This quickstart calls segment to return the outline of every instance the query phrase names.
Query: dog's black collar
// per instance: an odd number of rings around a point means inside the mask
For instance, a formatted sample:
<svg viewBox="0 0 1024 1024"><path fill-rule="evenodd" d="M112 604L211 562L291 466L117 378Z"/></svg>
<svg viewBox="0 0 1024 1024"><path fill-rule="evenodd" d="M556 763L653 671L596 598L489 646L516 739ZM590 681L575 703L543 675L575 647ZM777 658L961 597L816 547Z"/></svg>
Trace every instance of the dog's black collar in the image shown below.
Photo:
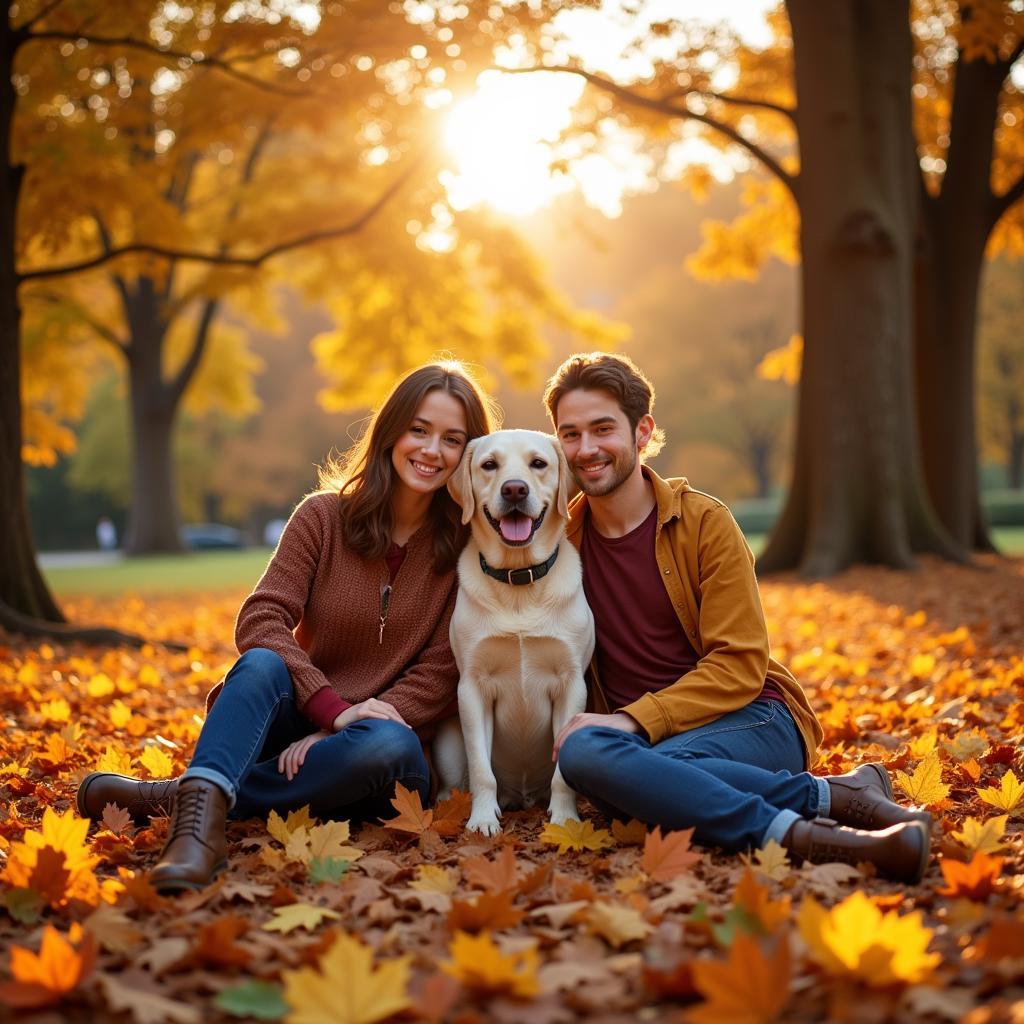
<svg viewBox="0 0 1024 1024"><path fill-rule="evenodd" d="M559 547L556 547L551 555L543 562L532 566L515 569L496 569L489 566L482 553L479 555L481 568L485 574L497 580L515 586L529 585L547 575L555 563L559 552Z"/></svg>

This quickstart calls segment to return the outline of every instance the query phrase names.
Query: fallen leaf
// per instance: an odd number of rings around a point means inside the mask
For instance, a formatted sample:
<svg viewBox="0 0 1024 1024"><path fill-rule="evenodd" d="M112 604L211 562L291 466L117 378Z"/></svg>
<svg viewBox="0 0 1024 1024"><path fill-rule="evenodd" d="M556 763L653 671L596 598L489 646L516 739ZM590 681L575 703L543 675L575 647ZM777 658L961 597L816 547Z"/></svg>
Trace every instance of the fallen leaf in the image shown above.
<svg viewBox="0 0 1024 1024"><path fill-rule="evenodd" d="M324 920L341 918L339 914L327 908L316 906L306 903L294 903L287 906L275 908L273 918L262 926L263 930L280 932L286 934L300 927L308 931L314 930Z"/></svg>
<svg viewBox="0 0 1024 1024"><path fill-rule="evenodd" d="M624 823L617 819L613 819L611 826L611 833L616 842L621 846L643 846L647 835L647 828L644 823L634 819Z"/></svg>
<svg viewBox="0 0 1024 1024"><path fill-rule="evenodd" d="M410 883L409 888L422 892L433 892L447 895L451 895L456 889L458 880L456 872L436 865L418 865L416 880Z"/></svg>
<svg viewBox="0 0 1024 1024"><path fill-rule="evenodd" d="M316 819L311 816L309 806L306 805L297 810L290 811L284 820L275 810L271 810L267 820L267 832L285 847L291 836L298 828L310 829L317 824Z"/></svg>
<svg viewBox="0 0 1024 1024"><path fill-rule="evenodd" d="M939 954L926 952L934 933L923 925L920 910L901 916L894 910L884 914L862 891L857 891L830 910L825 910L811 897L805 898L798 915L798 927L812 958L830 974L855 978L877 987L901 982L918 983L927 980L941 959Z"/></svg>
<svg viewBox="0 0 1024 1024"><path fill-rule="evenodd" d="M197 963L226 968L247 966L252 957L250 951L238 945L235 940L246 933L250 927L245 920L233 914L227 914L199 927L192 953L192 957Z"/></svg>
<svg viewBox="0 0 1024 1024"><path fill-rule="evenodd" d="M483 856L465 859L461 865L463 876L469 885L495 892L516 888L518 880L518 863L511 846L504 846L496 859L492 861Z"/></svg>
<svg viewBox="0 0 1024 1024"><path fill-rule="evenodd" d="M962 897L977 901L984 900L990 895L1001 872L1004 861L1002 857L994 857L983 852L976 852L969 864L943 857L940 866L947 885L938 891L940 895L951 897Z"/></svg>
<svg viewBox="0 0 1024 1024"><path fill-rule="evenodd" d="M750 915L758 921L766 933L772 933L790 918L791 902L788 897L773 901L767 887L757 882L752 871L748 868L744 873L734 893L734 905L743 908Z"/></svg>
<svg viewBox="0 0 1024 1024"><path fill-rule="evenodd" d="M438 802L433 809L433 818L431 826L439 835L452 837L461 834L469 817L471 809L471 794L455 789L448 799Z"/></svg>
<svg viewBox="0 0 1024 1024"><path fill-rule="evenodd" d="M636 909L602 901L596 901L585 912L583 919L590 931L604 939L611 945L617 949L626 943L644 938L652 932L653 928Z"/></svg>
<svg viewBox="0 0 1024 1024"><path fill-rule="evenodd" d="M933 805L946 798L951 788L941 781L941 763L936 753L932 753L919 764L911 776L900 770L895 772L896 781L900 787L914 803L923 806Z"/></svg>
<svg viewBox="0 0 1024 1024"><path fill-rule="evenodd" d="M776 940L769 954L765 954L756 938L738 934L730 947L726 962L698 959L690 964L694 987L707 1001L686 1012L685 1019L700 1024L765 1024L777 1020L789 1001L792 968L788 937L784 934Z"/></svg>
<svg viewBox="0 0 1024 1024"><path fill-rule="evenodd" d="M540 988L537 977L538 961L536 950L531 948L515 953L503 954L487 932L476 937L457 930L449 946L450 959L441 964L441 969L459 981L464 987L477 994L492 996L503 992L522 998L526 998L539 994Z"/></svg>
<svg viewBox="0 0 1024 1024"><path fill-rule="evenodd" d="M566 903L556 904L550 904L535 908L528 913L529 918L546 918L554 928L561 928L578 918L581 911L590 905L587 900L578 900Z"/></svg>
<svg viewBox="0 0 1024 1024"><path fill-rule="evenodd" d="M282 987L274 983L256 979L249 979L243 983L221 990L213 1000L217 1008L232 1016L248 1019L276 1021L285 1016L289 1008L283 997Z"/></svg>
<svg viewBox="0 0 1024 1024"><path fill-rule="evenodd" d="M390 802L397 812L396 816L383 822L386 828L420 834L431 826L433 819L433 811L423 808L421 799L418 791L407 789L399 783L395 783L395 796Z"/></svg>
<svg viewBox="0 0 1024 1024"><path fill-rule="evenodd" d="M967 849L972 856L977 853L998 854L1004 850L1001 840L1005 832L1008 816L1003 815L988 819L984 823L972 817L965 818L960 831L951 832L954 839Z"/></svg>
<svg viewBox="0 0 1024 1024"><path fill-rule="evenodd" d="M411 958L407 956L375 963L372 950L357 939L342 932L318 959L318 969L308 967L293 971L282 971L285 1001L292 1010L285 1019L288 1024L371 1024L400 1012L411 1004L407 992Z"/></svg>
<svg viewBox="0 0 1024 1024"><path fill-rule="evenodd" d="M453 900L448 919L448 927L453 931L458 931L475 933L484 930L495 930L513 927L523 919L525 913L511 905L516 893L510 890L497 893L484 892L471 901Z"/></svg>
<svg viewBox="0 0 1024 1024"><path fill-rule="evenodd" d="M143 934L121 908L102 903L82 922L84 928L95 936L101 947L115 953L128 954L135 950L143 940Z"/></svg>
<svg viewBox="0 0 1024 1024"><path fill-rule="evenodd" d="M132 830L132 817L127 810L111 803L105 805L101 821L103 826L115 835L120 835L124 832Z"/></svg>
<svg viewBox="0 0 1024 1024"><path fill-rule="evenodd" d="M173 759L165 752L155 745L148 745L137 761L147 772L152 779L165 779L171 777L174 772L174 766Z"/></svg>
<svg viewBox="0 0 1024 1024"><path fill-rule="evenodd" d="M1008 769L1004 774L999 788L991 787L986 787L977 791L978 797L985 802L1008 814L1012 813L1021 803L1024 793L1024 783L1017 779L1013 771Z"/></svg>
<svg viewBox="0 0 1024 1024"><path fill-rule="evenodd" d="M657 827L646 835L643 854L640 861L640 866L645 873L655 881L667 881L687 871L695 864L700 862L702 854L689 849L694 829L673 831L662 834L661 829Z"/></svg>
<svg viewBox="0 0 1024 1024"><path fill-rule="evenodd" d="M79 925L73 925L66 937L48 924L44 929L38 954L17 945L12 946L10 952L10 969L13 981L0 984L0 1001L11 1007L21 1009L38 1008L58 1003L81 984L92 972L96 957L96 940L90 933L83 933Z"/></svg>
<svg viewBox="0 0 1024 1024"><path fill-rule="evenodd" d="M155 992L129 984L124 975L103 974L98 977L110 1010L129 1012L136 1024L199 1024L203 1016L198 1008L179 1001L167 998ZM146 979L135 979L140 986Z"/></svg>
<svg viewBox="0 0 1024 1024"><path fill-rule="evenodd" d="M598 851L614 845L611 834L605 829L596 830L589 821L568 820L564 825L546 824L541 832L540 841L545 844L558 846L558 852L563 854L570 850L589 850Z"/></svg>
<svg viewBox="0 0 1024 1024"><path fill-rule="evenodd" d="M786 849L772 838L765 846L754 851L752 856L741 854L741 860L749 867L757 873L775 881L783 881L790 873L791 867Z"/></svg>

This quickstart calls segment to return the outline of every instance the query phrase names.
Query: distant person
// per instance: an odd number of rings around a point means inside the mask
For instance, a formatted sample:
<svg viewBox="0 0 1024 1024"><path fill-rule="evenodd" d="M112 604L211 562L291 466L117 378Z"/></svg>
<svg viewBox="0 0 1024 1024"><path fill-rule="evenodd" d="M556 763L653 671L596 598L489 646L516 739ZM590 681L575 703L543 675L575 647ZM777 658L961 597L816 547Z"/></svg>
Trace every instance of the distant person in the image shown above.
<svg viewBox="0 0 1024 1024"><path fill-rule="evenodd" d="M430 795L430 771L421 741L440 718L454 714L458 674L447 635L456 592L455 564L466 539L460 512L445 487L470 440L493 430L492 404L458 363L425 364L398 381L347 458L321 475L322 488L298 505L263 576L239 611L235 637L241 656L209 698L209 712L187 771L178 779L149 783L101 771L85 777L77 792L80 813L98 820L108 802L125 808L136 818L171 812L169 838L149 879L160 892L202 888L226 867L225 818L262 817L308 806L315 816L365 820L387 816L396 781L417 792L425 805Z"/></svg>
<svg viewBox="0 0 1024 1024"><path fill-rule="evenodd" d="M96 537L99 548L103 551L113 551L117 549L118 540L116 527L109 517L103 516L98 521L96 527Z"/></svg>

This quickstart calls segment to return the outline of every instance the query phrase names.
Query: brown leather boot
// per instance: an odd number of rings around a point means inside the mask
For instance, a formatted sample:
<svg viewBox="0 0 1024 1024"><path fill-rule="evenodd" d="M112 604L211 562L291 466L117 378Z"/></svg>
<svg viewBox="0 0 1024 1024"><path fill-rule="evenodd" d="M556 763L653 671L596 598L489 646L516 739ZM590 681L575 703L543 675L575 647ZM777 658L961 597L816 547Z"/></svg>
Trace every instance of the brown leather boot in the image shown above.
<svg viewBox="0 0 1024 1024"><path fill-rule="evenodd" d="M147 824L148 818L170 815L178 779L163 780L148 782L108 772L92 772L84 778L77 791L77 805L80 816L100 821L107 804L112 803L128 811L136 824Z"/></svg>
<svg viewBox="0 0 1024 1024"><path fill-rule="evenodd" d="M188 889L201 889L226 867L227 847L225 830L228 798L220 787L204 779L185 778L178 785L170 825L170 834L159 861L149 874L149 881L158 892L165 893Z"/></svg>
<svg viewBox="0 0 1024 1024"><path fill-rule="evenodd" d="M828 816L842 824L868 830L883 829L902 822L919 821L930 831L932 826L932 816L926 811L912 811L894 802L891 782L885 767L877 763L867 763L844 775L826 777L830 792L831 806Z"/></svg>
<svg viewBox="0 0 1024 1024"><path fill-rule="evenodd" d="M794 822L781 845L798 857L812 863L846 863L855 865L861 862L874 864L881 876L894 880L916 884L921 881L928 861L930 832L921 821L904 822L879 831L865 831L842 826L836 820L819 818L811 821L801 820Z"/></svg>

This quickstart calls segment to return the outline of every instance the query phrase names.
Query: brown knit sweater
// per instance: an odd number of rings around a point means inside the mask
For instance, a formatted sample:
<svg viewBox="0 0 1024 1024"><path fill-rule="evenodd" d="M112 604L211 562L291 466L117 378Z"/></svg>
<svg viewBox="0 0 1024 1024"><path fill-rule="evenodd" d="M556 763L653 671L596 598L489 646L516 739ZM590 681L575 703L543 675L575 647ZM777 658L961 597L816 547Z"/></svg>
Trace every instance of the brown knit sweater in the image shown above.
<svg viewBox="0 0 1024 1024"><path fill-rule="evenodd" d="M240 654L255 647L272 649L282 657L290 671L300 711L319 693L309 712L318 706L321 714L309 714L316 724L330 730L336 709L376 697L391 704L418 733L445 712L453 713L458 674L449 642L449 626L456 595L455 570L440 576L434 572L431 526L425 525L408 541L407 552L395 578L382 643L379 639L380 593L390 574L384 558L366 559L347 548L343 543L337 493L316 493L304 500L295 510L260 581L240 609L234 638ZM326 686L341 699L324 701Z"/></svg>

